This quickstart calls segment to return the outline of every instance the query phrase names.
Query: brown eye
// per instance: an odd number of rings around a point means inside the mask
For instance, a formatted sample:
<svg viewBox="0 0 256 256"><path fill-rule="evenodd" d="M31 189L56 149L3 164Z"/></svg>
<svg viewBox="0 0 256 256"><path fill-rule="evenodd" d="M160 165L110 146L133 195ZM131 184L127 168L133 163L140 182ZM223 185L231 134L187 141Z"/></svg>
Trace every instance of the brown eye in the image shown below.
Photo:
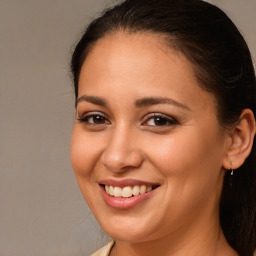
<svg viewBox="0 0 256 256"><path fill-rule="evenodd" d="M159 114L160 115L155 115L147 119L147 120L144 124L144 125L153 126L168 126L177 124L177 121L169 117L166 117Z"/></svg>
<svg viewBox="0 0 256 256"><path fill-rule="evenodd" d="M91 116L89 119L88 117L88 122L91 123L97 124L101 124L105 123L106 119L102 116L98 115L93 115L95 116Z"/></svg>
<svg viewBox="0 0 256 256"><path fill-rule="evenodd" d="M83 116L77 119L81 122L86 123L92 125L97 125L108 124L110 123L108 119L104 116L100 114L90 114Z"/></svg>
<svg viewBox="0 0 256 256"><path fill-rule="evenodd" d="M158 117L154 117L153 120L154 124L158 126L162 126L168 124L168 120L166 118Z"/></svg>

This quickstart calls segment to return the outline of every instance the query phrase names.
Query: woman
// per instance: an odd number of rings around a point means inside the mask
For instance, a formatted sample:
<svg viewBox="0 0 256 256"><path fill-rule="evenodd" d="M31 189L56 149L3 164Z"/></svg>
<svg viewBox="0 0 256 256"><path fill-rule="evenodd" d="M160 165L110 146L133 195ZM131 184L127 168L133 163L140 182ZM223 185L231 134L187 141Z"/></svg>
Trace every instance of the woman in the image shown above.
<svg viewBox="0 0 256 256"><path fill-rule="evenodd" d="M252 256L256 243L255 233L256 191L256 154L254 137L255 133L256 89L255 75L249 50L243 38L229 18L217 7L199 0L128 0L103 13L101 17L92 22L75 48L71 64L74 80L77 115L72 138L71 153L72 164L83 195L96 218L105 232L114 240L94 255L147 255L185 255Z"/></svg>

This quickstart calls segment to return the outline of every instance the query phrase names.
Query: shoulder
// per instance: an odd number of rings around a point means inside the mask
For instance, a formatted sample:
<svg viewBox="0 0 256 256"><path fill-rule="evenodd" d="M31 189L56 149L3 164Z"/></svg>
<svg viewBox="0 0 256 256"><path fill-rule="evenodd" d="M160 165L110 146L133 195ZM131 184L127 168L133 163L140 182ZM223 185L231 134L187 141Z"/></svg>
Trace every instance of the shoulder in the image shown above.
<svg viewBox="0 0 256 256"><path fill-rule="evenodd" d="M92 256L109 256L109 254L114 244L114 242L112 239L110 242L100 249L91 255Z"/></svg>

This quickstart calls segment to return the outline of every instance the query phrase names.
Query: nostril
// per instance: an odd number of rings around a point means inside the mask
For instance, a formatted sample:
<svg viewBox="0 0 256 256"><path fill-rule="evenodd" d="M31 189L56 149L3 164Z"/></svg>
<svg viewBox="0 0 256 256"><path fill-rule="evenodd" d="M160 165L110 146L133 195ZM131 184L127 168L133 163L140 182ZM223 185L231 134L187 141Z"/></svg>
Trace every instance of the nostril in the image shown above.
<svg viewBox="0 0 256 256"><path fill-rule="evenodd" d="M134 152L129 152L125 153L119 152L119 154L117 155L113 155L115 154L110 155L107 153L103 155L102 159L102 163L105 168L111 171L116 172L121 172L126 171L126 170L140 167L143 161L143 159L139 152L138 152L132 151Z"/></svg>
<svg viewBox="0 0 256 256"><path fill-rule="evenodd" d="M126 128L125 132L121 129L117 129L113 135L109 140L102 153L101 160L104 167L114 172L122 172L129 169L133 168L137 168L141 166L143 159L142 153L140 147L137 143L136 144L134 139L132 139L130 135L130 130L128 133Z"/></svg>

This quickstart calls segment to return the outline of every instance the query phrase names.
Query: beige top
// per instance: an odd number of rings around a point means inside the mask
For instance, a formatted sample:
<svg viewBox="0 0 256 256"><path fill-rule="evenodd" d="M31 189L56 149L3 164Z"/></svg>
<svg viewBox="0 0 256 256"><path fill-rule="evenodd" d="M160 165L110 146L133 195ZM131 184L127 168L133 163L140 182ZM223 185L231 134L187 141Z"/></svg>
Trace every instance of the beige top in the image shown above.
<svg viewBox="0 0 256 256"><path fill-rule="evenodd" d="M114 244L114 242L112 239L110 242L100 249L90 256L109 256L111 250Z"/></svg>

